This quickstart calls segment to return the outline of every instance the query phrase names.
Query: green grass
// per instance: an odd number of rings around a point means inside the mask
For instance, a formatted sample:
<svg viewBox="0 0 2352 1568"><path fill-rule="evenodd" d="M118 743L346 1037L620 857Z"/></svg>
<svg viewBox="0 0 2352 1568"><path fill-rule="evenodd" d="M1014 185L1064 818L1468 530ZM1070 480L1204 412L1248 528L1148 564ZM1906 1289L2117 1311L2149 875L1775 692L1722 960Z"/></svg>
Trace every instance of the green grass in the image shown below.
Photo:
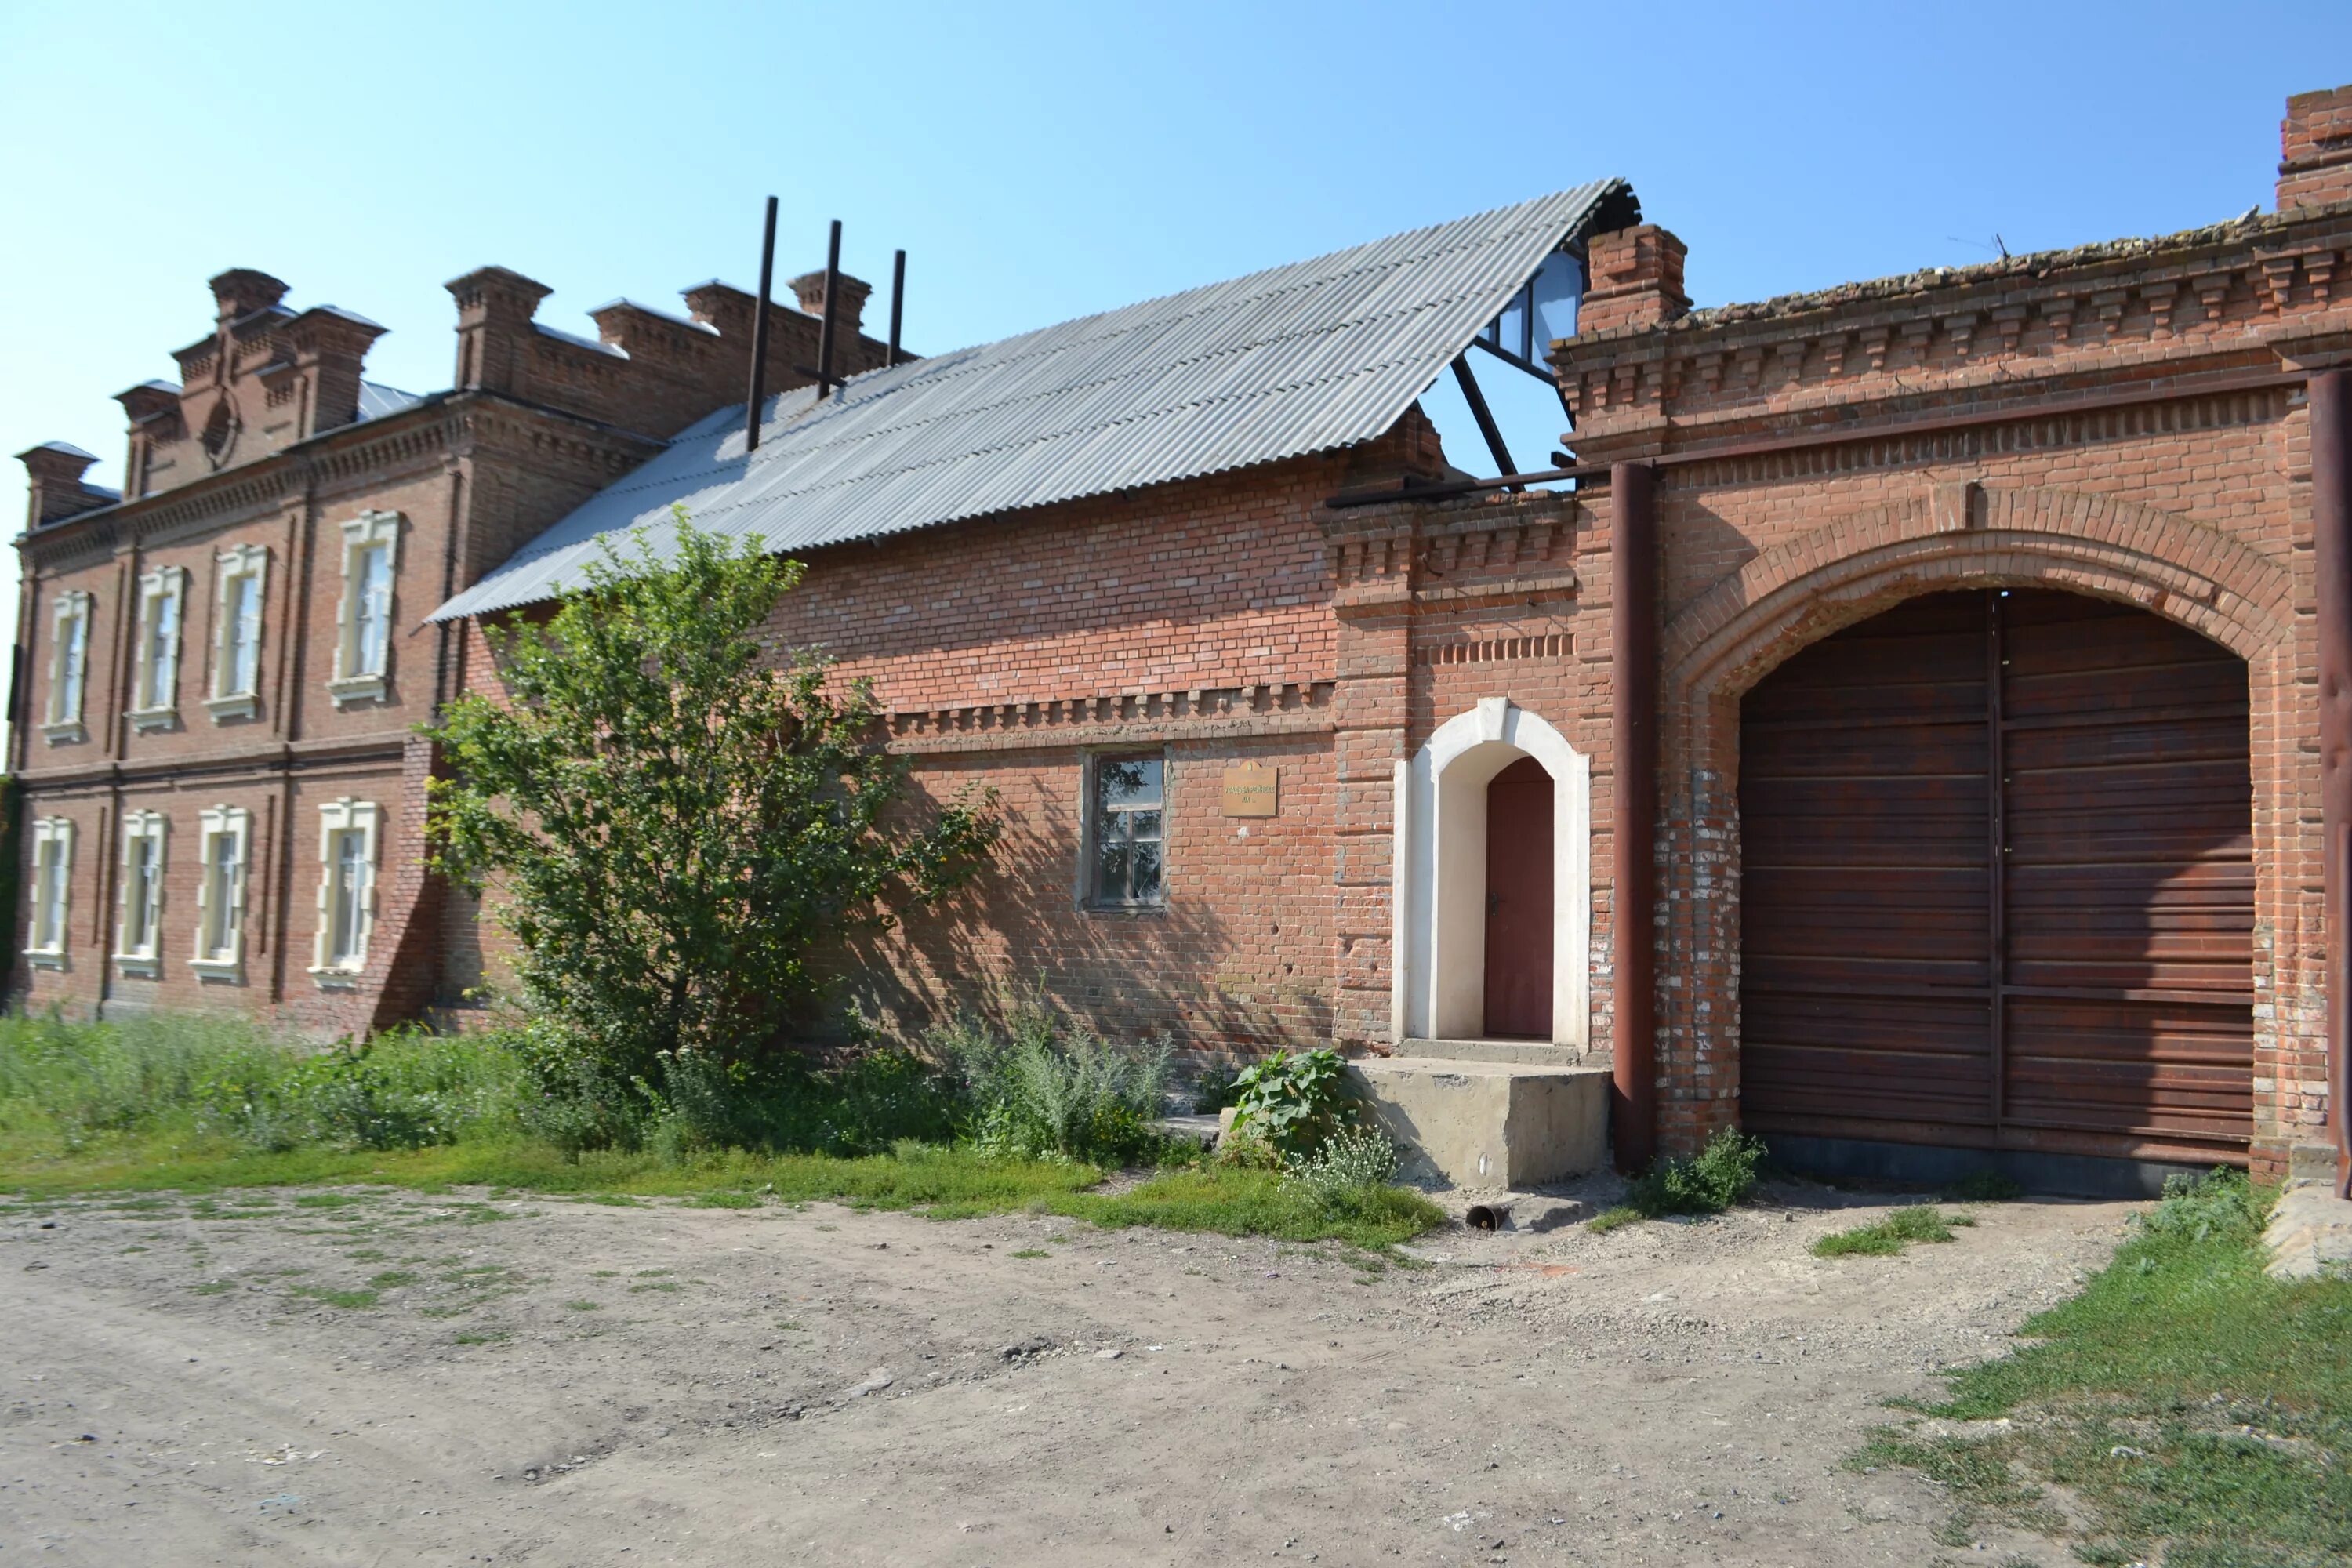
<svg viewBox="0 0 2352 1568"><path fill-rule="evenodd" d="M2097 1563L2161 1559L2169 1568L2302 1568L2352 1560L2352 1282L2279 1282L2263 1275L2257 1240L2269 1197L2232 1173L2170 1196L2079 1295L2023 1326L2031 1342L2006 1358L1952 1373L1949 1399L1922 1413L1954 1420L2011 1419L1987 1437L1932 1436L1897 1427L1883 1430L1851 1463L1910 1466L1946 1484L1956 1506L1948 1534L1964 1540L1979 1519L1998 1519L2061 1537L2067 1530L2047 1495L2053 1485L2070 1492L2086 1526L2071 1543L2079 1561Z"/></svg>
<svg viewBox="0 0 2352 1568"><path fill-rule="evenodd" d="M1948 1243L1954 1239L1954 1227L1973 1226L1977 1220L1970 1215L1944 1213L1931 1205L1915 1205L1899 1208L1881 1221L1822 1237L1809 1249L1816 1256L1826 1258L1848 1256L1886 1256L1898 1254L1910 1243Z"/></svg>
<svg viewBox="0 0 2352 1568"><path fill-rule="evenodd" d="M903 1145L892 1154L855 1157L733 1152L673 1163L649 1152L593 1152L572 1156L536 1142L460 1143L412 1150L250 1152L201 1137L122 1138L67 1153L0 1136L0 1190L43 1197L106 1190L196 1194L199 1217L226 1217L248 1211L214 1202L249 1188L380 1185L440 1194L457 1187L489 1186L538 1194L579 1195L623 1191L725 1209L832 1200L866 1208L920 1211L941 1219L1023 1211L1056 1215L1106 1227L1138 1226L1304 1240L1336 1239L1375 1248L1408 1239L1443 1222L1443 1212L1421 1195L1398 1188L1371 1188L1319 1199L1270 1172L1192 1168L1166 1172L1121 1194L1095 1192L1106 1173L1084 1164L988 1159L964 1148ZM436 1223L484 1224L513 1217L507 1210L461 1201ZM315 1193L297 1201L305 1209L347 1209L363 1195Z"/></svg>
<svg viewBox="0 0 2352 1568"><path fill-rule="evenodd" d="M1010 1256L1015 1258L1024 1259L1047 1258L1053 1256L1049 1250L1039 1248L1023 1248L1013 1251Z"/></svg>
<svg viewBox="0 0 2352 1568"><path fill-rule="evenodd" d="M371 1308L379 1304L379 1291L361 1288L341 1289L324 1287L304 1285L292 1288L289 1294L316 1300L340 1309L353 1310Z"/></svg>
<svg viewBox="0 0 2352 1568"><path fill-rule="evenodd" d="M1600 1235L1636 1223L1644 1217L1640 1209L1630 1205L1617 1205L1599 1213L1588 1223L1587 1229L1593 1234Z"/></svg>

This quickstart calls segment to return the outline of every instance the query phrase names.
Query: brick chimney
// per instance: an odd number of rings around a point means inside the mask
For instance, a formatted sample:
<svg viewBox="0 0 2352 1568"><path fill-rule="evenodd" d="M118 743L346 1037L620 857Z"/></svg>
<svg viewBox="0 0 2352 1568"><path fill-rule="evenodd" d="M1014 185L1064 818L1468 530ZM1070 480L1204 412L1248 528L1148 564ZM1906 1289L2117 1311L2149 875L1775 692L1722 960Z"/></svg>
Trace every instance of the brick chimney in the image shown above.
<svg viewBox="0 0 2352 1568"><path fill-rule="evenodd" d="M2276 206L2282 212L2296 206L2316 206L2352 200L2352 85L2290 97L2281 129L2282 158L2278 167Z"/></svg>
<svg viewBox="0 0 2352 1568"><path fill-rule="evenodd" d="M1674 320L1689 310L1690 301L1683 288L1686 246L1675 235L1655 225L1644 224L1592 237L1587 254L1590 286L1578 308L1579 336L1618 329L1654 327Z"/></svg>
<svg viewBox="0 0 2352 1568"><path fill-rule="evenodd" d="M208 281L216 301L218 321L226 324L278 303L288 291L289 285L268 274L253 268L229 268Z"/></svg>
<svg viewBox="0 0 2352 1568"><path fill-rule="evenodd" d="M458 348L455 384L457 390L478 389L519 394L528 376L526 352L538 303L553 291L545 285L506 268L495 266L479 268L445 285L458 305Z"/></svg>
<svg viewBox="0 0 2352 1568"><path fill-rule="evenodd" d="M120 498L114 492L83 483L80 476L97 460L94 455L66 443L52 440L16 455L29 474L27 531L111 503Z"/></svg>
<svg viewBox="0 0 2352 1568"><path fill-rule="evenodd" d="M839 275L840 298L835 307L835 321L836 332L853 337L862 331L862 309L871 291L871 285L845 272ZM790 285L799 301L801 310L810 316L821 316L824 307L824 296L825 274L821 268L793 279Z"/></svg>
<svg viewBox="0 0 2352 1568"><path fill-rule="evenodd" d="M386 329L356 314L331 306L319 306L304 311L285 328L293 350L293 367L306 380L309 402L301 434L306 437L355 422L358 416L362 364L371 345Z"/></svg>

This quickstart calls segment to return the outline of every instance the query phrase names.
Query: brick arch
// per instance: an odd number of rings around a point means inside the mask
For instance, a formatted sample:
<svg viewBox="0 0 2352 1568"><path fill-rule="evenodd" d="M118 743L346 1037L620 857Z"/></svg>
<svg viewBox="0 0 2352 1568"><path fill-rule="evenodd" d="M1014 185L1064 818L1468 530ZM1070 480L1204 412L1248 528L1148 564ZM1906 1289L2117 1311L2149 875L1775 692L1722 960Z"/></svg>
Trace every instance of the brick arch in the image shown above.
<svg viewBox="0 0 2352 1568"><path fill-rule="evenodd" d="M1994 489L1970 485L1938 486L1936 495L1843 517L1761 552L1675 615L1664 629L1661 655L1669 691L1743 691L1796 648L1917 594L1972 586L2046 586L2132 603L2194 629L2253 663L2291 635L2294 585L2288 569L2219 530L2182 515L2095 494L2036 489Z"/></svg>
<svg viewBox="0 0 2352 1568"><path fill-rule="evenodd" d="M1678 977L1656 996L1659 1134L1664 1149L1686 1152L1738 1118L1739 1060L1740 849L1738 808L1741 696L1788 656L1822 637L1920 594L1966 588L2033 585L2131 603L2197 631L2247 660L2255 731L2286 734L2297 691L2293 580L2288 569L2219 530L2187 517L2091 493L1952 484L1914 500L1843 516L1761 553L1671 616L1662 637L1661 816L1657 861L1664 882L1658 973ZM2258 906L2273 907L2281 897L2277 824L2293 812L2292 766L2255 766ZM2275 1058L2276 1024L2257 1017L2256 1061ZM2277 981L2270 953L2257 943L2256 986L2267 993Z"/></svg>

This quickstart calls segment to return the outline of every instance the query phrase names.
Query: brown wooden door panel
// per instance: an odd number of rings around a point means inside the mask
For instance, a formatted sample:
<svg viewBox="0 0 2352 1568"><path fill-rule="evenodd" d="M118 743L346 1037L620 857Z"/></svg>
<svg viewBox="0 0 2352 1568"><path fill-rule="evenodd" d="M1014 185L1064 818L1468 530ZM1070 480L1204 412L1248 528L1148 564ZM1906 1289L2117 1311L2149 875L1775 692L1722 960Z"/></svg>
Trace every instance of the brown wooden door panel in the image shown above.
<svg viewBox="0 0 2352 1568"><path fill-rule="evenodd" d="M1488 784L1485 1005L1485 1032L1490 1036L1550 1039L1553 974L1553 780L1533 758L1524 758L1503 770Z"/></svg>
<svg viewBox="0 0 2352 1568"><path fill-rule="evenodd" d="M1741 776L1743 1117L1759 1130L2087 1152L2242 1152L2251 1132L2252 879L2246 671L2225 649L2136 608L2067 595L1942 594L1915 600L1804 649L1759 686L1744 703Z"/></svg>

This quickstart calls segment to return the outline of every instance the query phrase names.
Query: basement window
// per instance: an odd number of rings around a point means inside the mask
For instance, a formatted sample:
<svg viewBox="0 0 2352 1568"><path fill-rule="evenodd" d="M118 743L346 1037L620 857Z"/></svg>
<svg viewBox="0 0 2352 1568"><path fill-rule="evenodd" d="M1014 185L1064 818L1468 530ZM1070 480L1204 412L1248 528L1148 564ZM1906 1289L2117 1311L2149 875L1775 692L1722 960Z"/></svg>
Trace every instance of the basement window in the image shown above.
<svg viewBox="0 0 2352 1568"><path fill-rule="evenodd" d="M1164 904L1165 763L1162 754L1096 757L1090 763L1088 901L1093 907L1108 909L1160 907Z"/></svg>

